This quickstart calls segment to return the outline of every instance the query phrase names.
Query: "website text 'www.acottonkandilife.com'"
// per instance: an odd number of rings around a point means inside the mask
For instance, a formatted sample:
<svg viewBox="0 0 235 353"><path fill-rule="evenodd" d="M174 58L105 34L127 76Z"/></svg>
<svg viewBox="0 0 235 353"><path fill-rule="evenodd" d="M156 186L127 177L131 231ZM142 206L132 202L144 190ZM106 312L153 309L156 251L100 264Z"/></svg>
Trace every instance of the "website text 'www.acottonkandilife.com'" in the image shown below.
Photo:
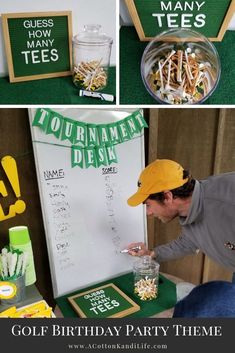
<svg viewBox="0 0 235 353"><path fill-rule="evenodd" d="M167 350L168 347L167 344L160 344L140 343L131 343L127 344L117 343L113 344L99 343L101 344L93 343L89 343L87 344L68 344L68 348L70 349L85 350L92 350L96 349L103 350L120 350L118 349L127 350Z"/></svg>

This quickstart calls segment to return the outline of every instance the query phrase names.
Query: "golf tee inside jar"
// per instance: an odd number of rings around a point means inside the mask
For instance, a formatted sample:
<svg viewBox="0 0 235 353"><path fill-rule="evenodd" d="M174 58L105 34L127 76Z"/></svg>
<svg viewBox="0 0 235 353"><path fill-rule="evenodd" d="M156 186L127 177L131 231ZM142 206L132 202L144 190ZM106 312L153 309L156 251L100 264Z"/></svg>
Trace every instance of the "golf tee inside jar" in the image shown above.
<svg viewBox="0 0 235 353"><path fill-rule="evenodd" d="M94 25L85 25L83 31L73 37L73 81L75 85L82 89L90 91L95 91L102 90L107 85L108 77L108 72L110 61L111 48L113 40L105 34L100 32L101 26L96 24Z"/></svg>
<svg viewBox="0 0 235 353"><path fill-rule="evenodd" d="M159 264L150 258L152 256L143 256L138 260L134 263L133 267L134 281L134 292L138 297L141 300L145 301L149 301L157 298L158 294L158 288L159 268Z"/></svg>
<svg viewBox="0 0 235 353"><path fill-rule="evenodd" d="M204 102L214 91L219 81L221 69L219 57L216 49L212 43L203 35L195 31L188 29L178 28L163 32L154 38L147 46L143 54L141 62L141 75L145 86L147 90L156 101L163 104L196 104Z"/></svg>

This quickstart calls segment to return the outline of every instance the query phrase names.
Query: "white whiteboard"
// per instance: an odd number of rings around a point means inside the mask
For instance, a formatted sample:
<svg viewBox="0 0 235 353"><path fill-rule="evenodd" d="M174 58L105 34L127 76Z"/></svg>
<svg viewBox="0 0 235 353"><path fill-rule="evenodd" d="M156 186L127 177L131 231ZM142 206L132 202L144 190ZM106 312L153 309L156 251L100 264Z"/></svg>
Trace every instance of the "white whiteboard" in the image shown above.
<svg viewBox="0 0 235 353"><path fill-rule="evenodd" d="M120 250L126 247L130 242L137 241L146 242L146 219L144 206L133 207L127 206L127 199L137 190L137 182L140 172L144 167L144 135L115 146L118 160L118 164L112 164L115 171L111 174L106 174L103 167L97 168L91 167L84 169L71 167L70 149L71 145L69 141L59 141L54 135L46 135L38 126L32 126L32 122L36 109L29 109L29 115L39 189L45 229L54 296L55 298L68 293L131 271L133 263L136 259L127 254L120 254ZM120 120L129 115L134 110L121 111L93 110L70 108L52 110L72 119L96 124L109 123ZM59 171L59 178L55 179L48 178L48 171ZM63 143L64 147L58 146L58 142Z"/></svg>

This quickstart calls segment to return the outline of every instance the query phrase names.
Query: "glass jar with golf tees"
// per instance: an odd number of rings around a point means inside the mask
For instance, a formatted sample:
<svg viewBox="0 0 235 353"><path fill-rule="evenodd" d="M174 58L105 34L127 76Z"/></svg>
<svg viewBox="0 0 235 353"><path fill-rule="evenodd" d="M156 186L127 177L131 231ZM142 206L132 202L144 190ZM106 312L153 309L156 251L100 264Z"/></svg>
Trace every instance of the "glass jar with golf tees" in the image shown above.
<svg viewBox="0 0 235 353"><path fill-rule="evenodd" d="M101 26L97 24L90 25L85 25L84 30L73 37L73 82L78 88L90 91L98 91L103 89L107 85L108 79L108 71L110 63L111 48L112 46L113 40L104 33L100 33Z"/></svg>
<svg viewBox="0 0 235 353"><path fill-rule="evenodd" d="M134 283L134 292L141 300L146 301L152 300L157 298L158 294L158 290L159 268L159 264L153 260L152 260L151 256L143 256L138 260L134 263L133 267Z"/></svg>
<svg viewBox="0 0 235 353"><path fill-rule="evenodd" d="M141 73L144 85L149 93L158 103L165 104L175 104L179 105L200 104L204 102L209 98L216 88L220 79L221 67L218 53L214 45L202 34L190 29L182 28L177 28L168 30L157 35L146 47L142 57L141 66Z"/></svg>

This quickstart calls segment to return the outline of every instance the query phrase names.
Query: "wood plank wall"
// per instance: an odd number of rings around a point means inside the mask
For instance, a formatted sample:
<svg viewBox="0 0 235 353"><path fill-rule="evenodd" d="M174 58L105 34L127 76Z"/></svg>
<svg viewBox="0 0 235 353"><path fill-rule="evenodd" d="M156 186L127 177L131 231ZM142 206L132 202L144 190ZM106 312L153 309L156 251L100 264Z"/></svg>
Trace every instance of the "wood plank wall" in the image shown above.
<svg viewBox="0 0 235 353"><path fill-rule="evenodd" d="M196 178L204 178L211 174L235 170L235 110L231 109L149 109L144 111L149 123L149 129L146 129L146 161L151 161L157 158L169 158L177 160L190 170ZM0 159L6 155L10 155L16 159L20 181L22 199L26 202L27 208L23 214L0 223L0 249L8 243L8 228L17 225L27 225L29 229L33 247L37 278L36 285L45 299L50 305L54 305L45 235L41 211L31 139L27 110L22 108L0 108ZM196 284L211 279L230 279L231 274L209 260L202 253L195 256L188 256L183 259L162 264L161 271L175 275ZM149 243L152 248L156 244L164 243L176 237L181 232L177 220L168 225L164 225L153 219L148 222ZM0 165L0 179L6 183L9 195L5 198L0 195L0 202L6 214L10 204L14 202L16 198L10 184L7 179Z"/></svg>
<svg viewBox="0 0 235 353"><path fill-rule="evenodd" d="M150 162L157 158L166 158L175 160L191 171L194 177L198 179L204 178L210 175L235 170L235 110L231 109L182 109L152 109L148 112L149 120L149 133L148 137L149 152L148 161ZM196 284L215 279L220 279L231 280L231 272L216 264L201 253L197 255L189 256L182 259L166 262L161 264L161 271L173 274L185 280ZM157 220L148 220L148 234L150 247L168 242L177 237L180 233L180 227L177 220L166 225Z"/></svg>

